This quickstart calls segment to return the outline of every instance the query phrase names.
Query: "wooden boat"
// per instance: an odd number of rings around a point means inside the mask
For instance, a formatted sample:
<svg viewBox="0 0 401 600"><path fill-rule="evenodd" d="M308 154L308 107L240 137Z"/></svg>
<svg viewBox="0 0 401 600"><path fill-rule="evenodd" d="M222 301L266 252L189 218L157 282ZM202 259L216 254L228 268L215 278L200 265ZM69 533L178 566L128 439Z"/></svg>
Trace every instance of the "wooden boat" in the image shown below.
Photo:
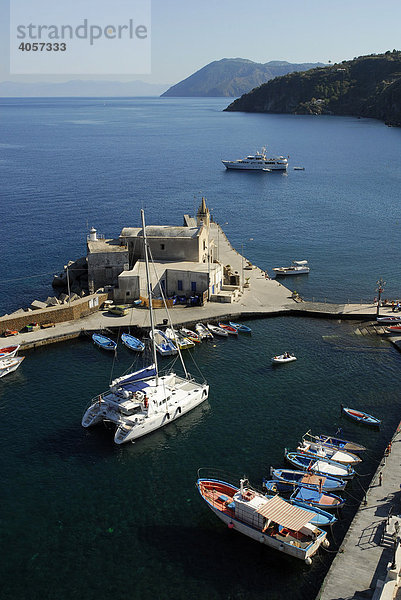
<svg viewBox="0 0 401 600"><path fill-rule="evenodd" d="M289 452L285 449L285 456L286 460L296 467L302 470L318 474L319 475L326 475L332 477L337 477L343 479L350 479L355 475L355 471L350 465L346 466L335 461L323 458L316 458L305 455L301 453L293 452Z"/></svg>
<svg viewBox="0 0 401 600"><path fill-rule="evenodd" d="M276 364L283 364L291 362L298 360L297 359L294 355L287 352L281 355L277 355L272 358L272 362Z"/></svg>
<svg viewBox="0 0 401 600"><path fill-rule="evenodd" d="M0 378L1 378L14 371L18 369L25 357L18 357L14 356L15 357L6 357L0 359Z"/></svg>
<svg viewBox="0 0 401 600"><path fill-rule="evenodd" d="M193 348L196 344L186 337L179 331L177 331L171 328L166 328L165 334L174 344L177 347L181 350Z"/></svg>
<svg viewBox="0 0 401 600"><path fill-rule="evenodd" d="M101 335L103 334L94 333L93 335L92 333L92 339L95 345L102 349L110 351L115 351L117 347L117 343L109 338L105 336Z"/></svg>
<svg viewBox="0 0 401 600"><path fill-rule="evenodd" d="M201 338L199 334L189 329L185 328L181 328L180 331L184 336L190 340L195 343L199 343L201 342Z"/></svg>
<svg viewBox="0 0 401 600"><path fill-rule="evenodd" d="M11 346L0 348L0 359L5 358L10 358L14 357L17 353L20 347L20 345L15 345Z"/></svg>
<svg viewBox="0 0 401 600"><path fill-rule="evenodd" d="M263 481L263 485L268 492L269 493L278 494L285 499L304 506L309 509L310 506L318 508L324 511L333 510L343 507L345 503L344 499L332 493L322 492L315 488L309 487L297 486L287 482L281 482L273 480Z"/></svg>
<svg viewBox="0 0 401 600"><path fill-rule="evenodd" d="M328 447L321 444L310 441L304 439L297 448L297 451L316 458L327 458L346 465L350 464L353 465L359 463L362 459L355 454L354 454L337 449Z"/></svg>
<svg viewBox="0 0 401 600"><path fill-rule="evenodd" d="M149 336L152 341L154 340L155 346L157 351L160 355L165 356L177 354L178 351L173 341L169 339L165 333L161 330L155 329L153 338L153 331L150 331Z"/></svg>
<svg viewBox="0 0 401 600"><path fill-rule="evenodd" d="M213 339L213 335L204 324L200 322L196 324L195 329L198 334L202 340L206 339Z"/></svg>
<svg viewBox="0 0 401 600"><path fill-rule="evenodd" d="M123 333L121 336L121 340L124 345L131 350L138 352L143 352L145 348L145 343L133 336L127 333Z"/></svg>
<svg viewBox="0 0 401 600"><path fill-rule="evenodd" d="M271 468L270 472L272 479L282 482L298 486L304 486L316 489L320 486L323 492L332 492L330 491L338 492L344 489L346 485L346 481L340 479L322 475L318 475L298 470L284 469L275 469Z"/></svg>
<svg viewBox="0 0 401 600"><path fill-rule="evenodd" d="M351 419L356 422L371 426L378 427L380 426L381 422L379 419L367 413L351 408L342 407L342 412Z"/></svg>
<svg viewBox="0 0 401 600"><path fill-rule="evenodd" d="M116 306L111 306L108 308L108 312L115 315L120 316L124 316L128 314L129 310L127 307L118 305Z"/></svg>
<svg viewBox="0 0 401 600"><path fill-rule="evenodd" d="M401 315L397 316L387 316L377 317L376 320L379 323L388 323L392 324L397 323L401 323Z"/></svg>
<svg viewBox="0 0 401 600"><path fill-rule="evenodd" d="M334 524L338 519L332 514L317 506L305 505L304 503L284 497L280 494L272 493L268 489L268 493L266 493L266 497L271 499L275 494L279 496L287 502L296 506L299 506L306 509L314 514L310 521L311 524L320 527L325 527Z"/></svg>
<svg viewBox="0 0 401 600"><path fill-rule="evenodd" d="M310 523L316 513L297 506L293 506L278 496L267 498L261 493L252 489L246 479L241 479L239 488L229 483L216 479L198 478L196 485L200 494L210 508L229 528L239 532L271 548L305 561L307 564L311 564L312 556L317 552L320 545L328 546L325 532Z"/></svg>
<svg viewBox="0 0 401 600"><path fill-rule="evenodd" d="M245 333L251 333L251 328L247 326L242 324L236 323L230 321L229 324L230 326L235 328L238 332Z"/></svg>
<svg viewBox="0 0 401 600"><path fill-rule="evenodd" d="M220 327L209 323L207 323L207 328L211 331L213 335L215 335L223 337L228 337L228 332Z"/></svg>
<svg viewBox="0 0 401 600"><path fill-rule="evenodd" d="M234 327L230 325L220 322L219 321L218 325L221 329L226 330L228 334L233 335L238 335L238 330Z"/></svg>
<svg viewBox="0 0 401 600"><path fill-rule="evenodd" d="M391 333L401 333L401 324L399 325L391 325L385 329Z"/></svg>
<svg viewBox="0 0 401 600"><path fill-rule="evenodd" d="M309 431L304 434L303 439L307 438L313 441L321 444L325 446L335 448L346 451L355 452L353 453L365 451L366 447L360 444L334 436L329 436L324 434L316 435L318 436L312 435Z"/></svg>

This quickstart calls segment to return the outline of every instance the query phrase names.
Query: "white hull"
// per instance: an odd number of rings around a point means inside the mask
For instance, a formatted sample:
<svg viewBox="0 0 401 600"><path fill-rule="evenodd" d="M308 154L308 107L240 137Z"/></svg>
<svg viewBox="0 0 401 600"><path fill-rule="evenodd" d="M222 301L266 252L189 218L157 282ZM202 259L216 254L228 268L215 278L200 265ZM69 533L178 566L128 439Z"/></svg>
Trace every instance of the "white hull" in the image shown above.
<svg viewBox="0 0 401 600"><path fill-rule="evenodd" d="M216 515L224 522L228 525L232 524L231 528L261 543L274 549L302 560L310 558L317 552L319 547L327 535L322 534L305 550L273 538L256 529L249 526L242 522L223 513L214 507L209 502L209 506Z"/></svg>
<svg viewBox="0 0 401 600"><path fill-rule="evenodd" d="M222 161L226 169L239 170L247 170L251 171L255 170L260 171L271 171L275 170L284 171L288 168L288 164L275 163L271 163L268 161L254 164L250 163L242 163L234 161Z"/></svg>
<svg viewBox="0 0 401 600"><path fill-rule="evenodd" d="M298 275L302 274L306 274L310 272L310 268L273 268L274 274L275 272L276 277L281 276Z"/></svg>
<svg viewBox="0 0 401 600"><path fill-rule="evenodd" d="M12 372L14 372L21 364L25 357L14 357L12 358L4 358L0 359L0 378L1 378Z"/></svg>

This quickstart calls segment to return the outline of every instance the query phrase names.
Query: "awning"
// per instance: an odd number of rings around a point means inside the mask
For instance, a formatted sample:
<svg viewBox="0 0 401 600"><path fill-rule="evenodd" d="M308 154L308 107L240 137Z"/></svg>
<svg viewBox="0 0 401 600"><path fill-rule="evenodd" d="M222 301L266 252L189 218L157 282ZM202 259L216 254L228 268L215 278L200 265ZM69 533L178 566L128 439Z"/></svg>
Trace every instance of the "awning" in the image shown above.
<svg viewBox="0 0 401 600"><path fill-rule="evenodd" d="M270 519L276 523L294 531L298 531L313 519L315 513L306 510L292 505L282 499L278 496L275 496L267 501L256 511L264 517Z"/></svg>

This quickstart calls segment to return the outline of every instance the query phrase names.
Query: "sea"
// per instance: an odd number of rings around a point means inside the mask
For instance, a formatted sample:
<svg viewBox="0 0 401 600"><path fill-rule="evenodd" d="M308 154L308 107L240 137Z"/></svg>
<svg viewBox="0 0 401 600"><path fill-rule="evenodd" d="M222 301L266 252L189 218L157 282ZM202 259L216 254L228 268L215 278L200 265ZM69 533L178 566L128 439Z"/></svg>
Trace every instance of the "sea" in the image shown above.
<svg viewBox="0 0 401 600"><path fill-rule="evenodd" d="M132 444L116 446L109 428L82 429L81 417L91 397L106 390L110 380L132 367L133 355L120 344L115 358L97 349L85 338L30 350L19 370L0 380L2 492L0 518L1 535L0 592L1 600L127 600L254 600L309 599L315 597L386 446L400 420L399 375L401 356L383 337L358 335L356 322L293 317L247 320L253 334L205 343L185 354L190 373L200 370L211 386L208 401L177 422ZM305 298L330 302L373 302L381 279L385 298L401 298L400 235L401 131L374 120L345 117L224 113L228 99L124 98L4 99L0 100L0 176L2 255L0 266L0 315L54 295L50 282L66 263L86 254L86 236L92 226L107 237L117 237L124 226L140 226L140 209L144 207L147 224L181 225L185 213L194 215L204 195L214 219L222 226L232 244L252 262L271 273L272 268L307 258L312 271L287 283ZM284 448L294 449L305 432L333 433L340 427L345 436L368 446L356 478L346 488L347 503L329 534L330 548L316 556L311 567L229 530L207 507L195 488L199 469L237 480L244 475L257 487L273 467L284 467ZM272 154L290 156L288 173L245 173L225 171L220 159L237 159L264 147ZM340 417L340 404L361 408L383 420L380 431L367 430ZM273 368L270 357L287 350L296 353L297 362Z"/></svg>

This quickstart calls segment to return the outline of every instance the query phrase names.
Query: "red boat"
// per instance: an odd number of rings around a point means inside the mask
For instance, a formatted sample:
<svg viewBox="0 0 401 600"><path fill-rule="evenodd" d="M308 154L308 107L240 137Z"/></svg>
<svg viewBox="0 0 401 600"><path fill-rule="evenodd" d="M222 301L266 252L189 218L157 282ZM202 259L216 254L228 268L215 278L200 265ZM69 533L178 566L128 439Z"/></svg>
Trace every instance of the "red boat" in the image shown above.
<svg viewBox="0 0 401 600"><path fill-rule="evenodd" d="M219 322L218 325L221 329L225 330L229 334L234 335L238 335L238 330L234 327L230 325L223 323Z"/></svg>
<svg viewBox="0 0 401 600"><path fill-rule="evenodd" d="M18 351L20 347L19 345L14 345L8 347L0 348L0 359L5 358L11 358L15 356Z"/></svg>

